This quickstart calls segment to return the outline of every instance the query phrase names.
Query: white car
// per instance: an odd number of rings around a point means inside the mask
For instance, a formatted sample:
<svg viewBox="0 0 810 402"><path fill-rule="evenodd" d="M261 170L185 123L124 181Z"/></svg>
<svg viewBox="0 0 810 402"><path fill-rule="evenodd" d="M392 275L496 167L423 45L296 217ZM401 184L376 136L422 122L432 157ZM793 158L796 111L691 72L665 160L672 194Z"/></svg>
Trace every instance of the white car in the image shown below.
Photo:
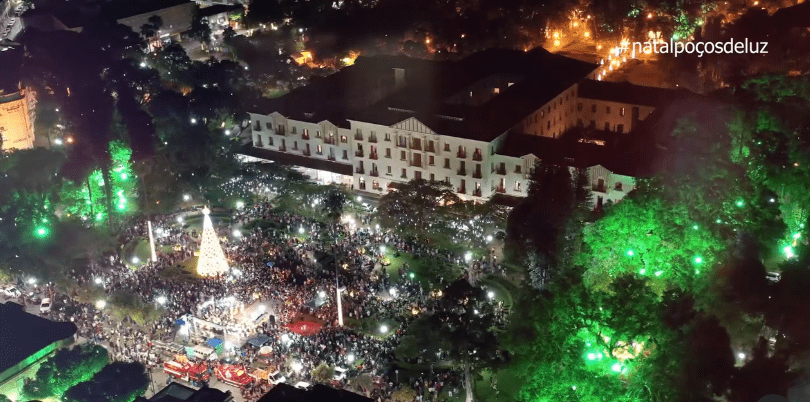
<svg viewBox="0 0 810 402"><path fill-rule="evenodd" d="M346 377L346 373L347 369L340 367L335 367L334 370L334 375L333 380L337 381L341 381L345 379Z"/></svg>
<svg viewBox="0 0 810 402"><path fill-rule="evenodd" d="M14 287L11 287L4 289L4 292L7 297L11 297L16 298L21 296L22 292L18 289Z"/></svg>
<svg viewBox="0 0 810 402"><path fill-rule="evenodd" d="M286 378L277 370L276 371L268 374L268 380L271 384L275 384L282 383L286 382Z"/></svg>
<svg viewBox="0 0 810 402"><path fill-rule="evenodd" d="M44 314L50 312L51 308L51 299L49 298L45 298L41 301L40 308L40 313Z"/></svg>

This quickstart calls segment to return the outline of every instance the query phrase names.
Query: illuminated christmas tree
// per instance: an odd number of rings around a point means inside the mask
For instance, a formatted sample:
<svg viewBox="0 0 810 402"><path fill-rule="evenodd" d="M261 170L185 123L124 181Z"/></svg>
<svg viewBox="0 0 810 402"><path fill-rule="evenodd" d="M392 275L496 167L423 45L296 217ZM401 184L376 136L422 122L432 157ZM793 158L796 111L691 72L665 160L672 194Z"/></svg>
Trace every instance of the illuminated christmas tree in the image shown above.
<svg viewBox="0 0 810 402"><path fill-rule="evenodd" d="M204 218L202 237L197 268L198 274L202 276L214 276L228 271L228 264L214 229L210 216L210 211L207 207L203 210Z"/></svg>

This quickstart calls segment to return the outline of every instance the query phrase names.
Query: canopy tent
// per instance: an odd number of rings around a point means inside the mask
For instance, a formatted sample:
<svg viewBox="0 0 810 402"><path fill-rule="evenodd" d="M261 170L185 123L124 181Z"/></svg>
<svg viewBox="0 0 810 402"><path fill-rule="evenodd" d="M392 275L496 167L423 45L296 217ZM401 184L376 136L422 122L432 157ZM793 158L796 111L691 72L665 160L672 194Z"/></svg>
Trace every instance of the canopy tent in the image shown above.
<svg viewBox="0 0 810 402"><path fill-rule="evenodd" d="M253 346L258 348L262 346L268 341L271 339L269 336L263 335L259 335L255 337L248 340L247 343Z"/></svg>
<svg viewBox="0 0 810 402"><path fill-rule="evenodd" d="M217 354L221 354L223 350L223 340L216 338L211 338L205 343L214 350Z"/></svg>

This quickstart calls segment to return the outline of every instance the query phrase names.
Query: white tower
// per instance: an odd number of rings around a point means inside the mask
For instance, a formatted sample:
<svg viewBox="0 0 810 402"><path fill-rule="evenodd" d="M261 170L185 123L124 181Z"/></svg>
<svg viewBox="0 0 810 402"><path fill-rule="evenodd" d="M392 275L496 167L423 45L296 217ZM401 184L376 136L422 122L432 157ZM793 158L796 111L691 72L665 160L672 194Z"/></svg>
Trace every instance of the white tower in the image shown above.
<svg viewBox="0 0 810 402"><path fill-rule="evenodd" d="M228 271L228 264L216 233L213 226L210 216L210 211L207 207L203 209L204 219L202 237L197 268L197 273L202 276L214 276Z"/></svg>

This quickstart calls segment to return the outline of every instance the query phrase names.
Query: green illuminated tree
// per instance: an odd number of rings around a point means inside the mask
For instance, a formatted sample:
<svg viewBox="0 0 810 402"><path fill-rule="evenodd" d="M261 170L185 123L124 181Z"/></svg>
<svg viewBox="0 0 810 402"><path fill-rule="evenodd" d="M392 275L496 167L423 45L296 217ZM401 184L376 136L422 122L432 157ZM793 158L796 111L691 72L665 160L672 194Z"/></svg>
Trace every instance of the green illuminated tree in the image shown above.
<svg viewBox="0 0 810 402"><path fill-rule="evenodd" d="M95 345L84 345L66 349L60 349L40 366L33 380L23 386L23 394L30 399L44 399L54 397L59 398L71 387L90 378L109 362L108 352L103 347Z"/></svg>

